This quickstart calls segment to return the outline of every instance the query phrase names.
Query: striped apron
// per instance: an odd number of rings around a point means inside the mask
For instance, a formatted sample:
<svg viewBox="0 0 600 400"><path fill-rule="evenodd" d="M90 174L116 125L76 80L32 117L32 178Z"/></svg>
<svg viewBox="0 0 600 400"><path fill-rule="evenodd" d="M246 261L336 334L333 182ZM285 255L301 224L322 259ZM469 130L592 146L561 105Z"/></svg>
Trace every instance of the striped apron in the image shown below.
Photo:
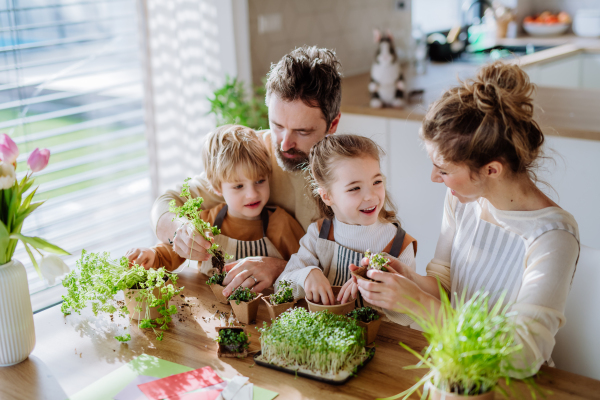
<svg viewBox="0 0 600 400"><path fill-rule="evenodd" d="M456 229L451 252L451 293L452 305L456 307L456 295L459 299L465 291L465 301L471 298L480 288L490 293L489 308L493 307L503 293L506 293L502 304L514 303L518 297L525 268L525 257L528 247L539 237L550 230L564 230L574 235L579 242L574 226L560 222L549 223L536 230L531 238L525 239L517 234L481 219L482 208L478 201L464 204L459 202L455 211Z"/></svg>
<svg viewBox="0 0 600 400"><path fill-rule="evenodd" d="M280 253L266 235L269 222L269 211L267 207L264 207L261 213L263 236L261 239L253 241L244 241L235 239L221 234L214 237L214 242L220 245L221 250L234 257L226 262L228 263L248 257L260 256L265 257L271 257L283 259ZM226 204L218 213L213 225L221 229L222 224L227 214L228 207ZM212 264L212 260L201 262L200 271L205 274L211 276L214 274Z"/></svg>

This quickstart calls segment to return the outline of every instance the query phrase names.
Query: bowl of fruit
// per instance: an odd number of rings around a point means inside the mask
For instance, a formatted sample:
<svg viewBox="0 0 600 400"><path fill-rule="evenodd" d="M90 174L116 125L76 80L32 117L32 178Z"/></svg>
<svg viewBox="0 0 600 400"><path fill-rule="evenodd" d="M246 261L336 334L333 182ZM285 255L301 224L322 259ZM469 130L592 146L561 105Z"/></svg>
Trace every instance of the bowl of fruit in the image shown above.
<svg viewBox="0 0 600 400"><path fill-rule="evenodd" d="M556 14L554 14L548 11L545 11L538 15L526 17L523 22L523 28L530 36L556 36L565 33L568 29L571 22L571 18L569 14L563 11Z"/></svg>

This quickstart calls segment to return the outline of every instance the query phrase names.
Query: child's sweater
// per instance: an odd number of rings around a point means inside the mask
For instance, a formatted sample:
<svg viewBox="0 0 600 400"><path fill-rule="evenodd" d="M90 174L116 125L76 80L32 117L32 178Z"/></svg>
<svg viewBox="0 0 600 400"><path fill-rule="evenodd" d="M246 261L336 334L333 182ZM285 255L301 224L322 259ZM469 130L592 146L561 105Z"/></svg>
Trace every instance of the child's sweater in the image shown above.
<svg viewBox="0 0 600 400"><path fill-rule="evenodd" d="M345 224L334 218L333 223L334 240L340 245L357 252L364 253L367 249L374 253L382 252L388 243L393 240L397 232L397 228L394 224L387 222L377 222L373 225L365 226ZM291 257L285 269L275 283L276 289L280 281L284 279L290 281L295 298L305 297L304 283L309 273L314 269L321 269L317 253L317 241L319 237L319 229L316 222L309 226L307 233L300 241L300 250ZM413 269L416 269L415 252L412 243L399 255L399 260ZM384 310L390 319L407 326L411 321L407 316L393 311Z"/></svg>

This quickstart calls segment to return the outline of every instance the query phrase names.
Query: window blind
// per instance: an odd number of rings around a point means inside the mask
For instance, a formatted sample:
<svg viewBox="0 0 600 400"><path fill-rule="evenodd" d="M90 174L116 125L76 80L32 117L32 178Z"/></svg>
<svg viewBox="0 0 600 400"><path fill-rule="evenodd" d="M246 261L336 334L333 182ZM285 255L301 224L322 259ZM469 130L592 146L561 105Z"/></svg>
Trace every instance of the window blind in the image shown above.
<svg viewBox="0 0 600 400"><path fill-rule="evenodd" d="M148 149L144 119L143 78L139 33L135 0L0 0L0 133L7 133L19 146L21 153L18 159L17 177L21 178L27 171L26 159L36 147L51 149L49 167L35 175L39 188L34 200L47 200L24 223L23 234L43 237L73 254L62 258L72 270L83 248L89 251L110 251L113 257L122 256L129 247L151 245L155 239L148 220L152 202ZM50 287L38 277L23 247L19 244L14 257L26 266L34 311L58 303L63 289L60 284Z"/></svg>

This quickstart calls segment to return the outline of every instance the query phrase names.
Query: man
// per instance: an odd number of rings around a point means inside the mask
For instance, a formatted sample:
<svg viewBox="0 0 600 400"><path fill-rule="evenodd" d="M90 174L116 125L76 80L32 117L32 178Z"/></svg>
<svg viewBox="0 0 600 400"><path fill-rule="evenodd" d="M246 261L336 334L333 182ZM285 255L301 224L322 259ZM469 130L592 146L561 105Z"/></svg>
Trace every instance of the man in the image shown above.
<svg viewBox="0 0 600 400"><path fill-rule="evenodd" d="M312 146L328 134L335 134L340 120L341 84L340 64L334 53L330 50L304 46L284 56L269 72L266 87L266 103L268 107L270 130L261 132L266 145L270 149L273 173L270 181L271 195L269 203L281 207L297 219L305 230L314 218L318 216L318 210L308 188L305 174L302 169L308 159L308 154ZM174 214L169 212L169 202L175 199L179 205L183 204L178 186L177 190L169 190L154 202L151 218L158 238L165 243L172 242L174 250L182 257L199 261L207 261L210 257L206 251L210 243L197 234L193 236L193 228L183 221L173 220ZM252 291L259 292L272 285L285 267L287 261L269 257L251 257L237 262L228 274L224 283L226 287L223 294L228 297L237 286L252 287ZM225 201L212 191L204 173L189 180L191 196L204 198L204 208L211 208Z"/></svg>

